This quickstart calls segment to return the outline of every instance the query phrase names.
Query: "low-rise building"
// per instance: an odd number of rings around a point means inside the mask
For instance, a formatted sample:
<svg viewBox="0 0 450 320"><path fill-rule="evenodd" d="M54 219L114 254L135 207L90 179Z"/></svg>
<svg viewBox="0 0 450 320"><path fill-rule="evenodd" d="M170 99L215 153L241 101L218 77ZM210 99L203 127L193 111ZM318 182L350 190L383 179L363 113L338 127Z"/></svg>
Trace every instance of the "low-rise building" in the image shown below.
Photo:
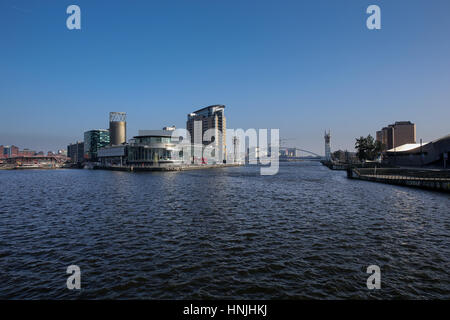
<svg viewBox="0 0 450 320"><path fill-rule="evenodd" d="M1 153L3 158L15 157L16 156L19 154L19 148L16 146L12 145L10 146L0 146Z"/></svg>
<svg viewBox="0 0 450 320"><path fill-rule="evenodd" d="M129 145L116 145L112 146L107 146L98 150L98 158L102 165L107 166L123 166L128 163L127 158Z"/></svg>
<svg viewBox="0 0 450 320"><path fill-rule="evenodd" d="M145 167L184 164L192 162L187 155L192 145L186 140L187 144L183 143L183 137L177 134L173 128L166 128L162 130L140 130L139 135L130 140L127 144L119 146L108 146L98 149L98 155L99 161L105 166L126 166Z"/></svg>
<svg viewBox="0 0 450 320"><path fill-rule="evenodd" d="M19 156L32 156L36 155L37 152L26 148L21 151L19 151Z"/></svg>
<svg viewBox="0 0 450 320"><path fill-rule="evenodd" d="M428 143L419 144L415 143L406 144L387 150L386 155L384 160L392 165L403 166L412 166L416 167L423 166L428 166L445 168L449 168L450 144L450 134L448 135Z"/></svg>
<svg viewBox="0 0 450 320"><path fill-rule="evenodd" d="M141 130L139 135L134 137L134 139L129 143L127 160L129 164L133 165L148 166L146 165L173 164L180 164L185 162L183 151L180 144L182 140L179 135L175 134L175 130Z"/></svg>

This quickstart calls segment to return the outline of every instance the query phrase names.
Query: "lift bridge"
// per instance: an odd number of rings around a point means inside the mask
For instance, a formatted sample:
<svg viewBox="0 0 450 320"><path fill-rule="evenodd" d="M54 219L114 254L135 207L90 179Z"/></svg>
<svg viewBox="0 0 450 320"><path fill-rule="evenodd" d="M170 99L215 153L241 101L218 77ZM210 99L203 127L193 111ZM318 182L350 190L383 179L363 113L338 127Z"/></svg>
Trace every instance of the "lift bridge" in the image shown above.
<svg viewBox="0 0 450 320"><path fill-rule="evenodd" d="M297 147L294 146L290 147L284 146L283 142L289 140L294 140L292 139L280 139L280 145L279 149L280 153L280 161L299 160L321 161L325 159L325 157L314 152ZM306 156L304 155L306 152Z"/></svg>
<svg viewBox="0 0 450 320"><path fill-rule="evenodd" d="M280 158L279 156L280 161L285 160L302 160L321 161L325 159L325 157L314 152L303 149L296 147L280 147ZM307 154L306 156L303 154Z"/></svg>

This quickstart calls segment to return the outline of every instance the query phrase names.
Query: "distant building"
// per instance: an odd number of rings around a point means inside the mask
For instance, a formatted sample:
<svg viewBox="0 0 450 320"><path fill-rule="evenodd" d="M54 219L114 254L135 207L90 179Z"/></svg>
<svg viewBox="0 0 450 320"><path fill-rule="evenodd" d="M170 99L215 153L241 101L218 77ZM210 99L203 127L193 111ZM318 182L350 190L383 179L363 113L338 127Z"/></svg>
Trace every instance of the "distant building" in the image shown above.
<svg viewBox="0 0 450 320"><path fill-rule="evenodd" d="M65 158L52 155L39 155L27 156L19 155L17 156L11 157L6 160L9 164L16 166L18 168L51 168L60 167L65 162Z"/></svg>
<svg viewBox="0 0 450 320"><path fill-rule="evenodd" d="M358 157L357 157L355 152L350 152L346 150L345 151L341 150L339 150L332 153L332 157L334 161L345 163L355 163L359 162Z"/></svg>
<svg viewBox="0 0 450 320"><path fill-rule="evenodd" d="M246 151L245 160L248 163L258 163L256 162L260 159L260 155L262 150L258 147L248 147Z"/></svg>
<svg viewBox="0 0 450 320"><path fill-rule="evenodd" d="M233 136L232 139L233 147L233 151L232 158L230 162L235 163L241 163L242 160L239 152L240 150L240 140L237 136Z"/></svg>
<svg viewBox="0 0 450 320"><path fill-rule="evenodd" d="M84 158L89 161L97 161L97 153L99 149L109 145L110 139L109 131L104 129L95 129L97 130L92 130L84 132Z"/></svg>
<svg viewBox="0 0 450 320"><path fill-rule="evenodd" d="M212 105L198 110L192 113L188 114L186 127L191 137L191 143L199 145L197 144L209 145L214 142L216 152L220 153L213 155L221 161L226 162L226 119L224 113L225 105ZM205 137L205 133L209 130L213 131L210 137Z"/></svg>
<svg viewBox="0 0 450 320"><path fill-rule="evenodd" d="M376 140L380 142L385 145L385 151L405 144L412 144L416 143L416 125L409 121L399 121L384 128L376 132Z"/></svg>
<svg viewBox="0 0 450 320"><path fill-rule="evenodd" d="M345 162L346 158L346 154L345 151L341 150L338 150L332 153L332 159L335 161L341 162Z"/></svg>
<svg viewBox="0 0 450 320"><path fill-rule="evenodd" d="M299 149L295 148L284 148L279 150L279 155L284 158L299 158L301 157L301 153Z"/></svg>
<svg viewBox="0 0 450 320"><path fill-rule="evenodd" d="M11 145L13 146L1 146L1 153L3 158L6 158L18 156L19 152L19 148L17 146Z"/></svg>
<svg viewBox="0 0 450 320"><path fill-rule="evenodd" d="M16 146L12 145L11 148L11 156L13 157L18 155L19 153L19 148Z"/></svg>
<svg viewBox="0 0 450 320"><path fill-rule="evenodd" d="M381 129L380 131L376 131L376 141L378 141L386 145L383 141L383 132Z"/></svg>
<svg viewBox="0 0 450 320"><path fill-rule="evenodd" d="M25 148L21 151L19 151L19 155L22 156L26 156L30 157L35 155L37 154L36 151Z"/></svg>
<svg viewBox="0 0 450 320"><path fill-rule="evenodd" d="M75 142L77 143L69 144L67 147L67 157L69 157L71 162L75 164L79 164L83 162L84 160L84 142Z"/></svg>
<svg viewBox="0 0 450 320"><path fill-rule="evenodd" d="M168 131L172 131L176 130L176 126L174 125L172 126L168 126L163 128L163 130Z"/></svg>

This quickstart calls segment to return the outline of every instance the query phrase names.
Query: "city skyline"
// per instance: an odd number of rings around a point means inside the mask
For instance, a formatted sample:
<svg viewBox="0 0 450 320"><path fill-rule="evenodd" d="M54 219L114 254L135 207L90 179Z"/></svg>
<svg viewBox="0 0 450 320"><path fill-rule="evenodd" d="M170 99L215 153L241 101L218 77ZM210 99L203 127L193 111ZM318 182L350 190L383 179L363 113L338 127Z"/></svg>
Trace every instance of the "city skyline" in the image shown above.
<svg viewBox="0 0 450 320"><path fill-rule="evenodd" d="M69 143L83 140L83 133L94 128L109 128L105 115L110 111L127 112L130 138L141 129L151 129L171 125L184 129L187 112L214 104L227 104L228 128L280 128L280 137L294 139L288 143L323 155L323 131L331 128L331 150L353 150L355 138L375 133L389 122L410 121L417 125L417 140L431 141L449 133L447 121L450 115L448 85L450 78L450 46L446 34L450 24L445 14L450 7L447 1L433 1L433 7L422 1L348 1L342 4L319 1L292 2L224 3L205 1L162 3L139 2L131 4L75 1L81 8L82 30L67 30L65 9L71 2L30 3L23 1L6 1L1 4L0 18L2 46L9 49L1 51L0 102L3 114L0 120L0 144L42 151L65 149ZM366 8L373 2L380 6L382 13L382 29L374 31L365 28Z"/></svg>

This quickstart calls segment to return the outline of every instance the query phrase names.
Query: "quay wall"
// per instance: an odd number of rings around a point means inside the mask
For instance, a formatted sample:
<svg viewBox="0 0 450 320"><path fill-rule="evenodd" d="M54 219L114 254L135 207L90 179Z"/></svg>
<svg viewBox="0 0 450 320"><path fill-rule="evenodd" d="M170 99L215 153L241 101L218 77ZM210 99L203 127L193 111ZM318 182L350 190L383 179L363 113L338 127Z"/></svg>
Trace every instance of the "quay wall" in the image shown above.
<svg viewBox="0 0 450 320"><path fill-rule="evenodd" d="M404 186L432 190L450 193L450 170L424 170L402 169L369 169L347 168L347 177L351 179L355 179Z"/></svg>
<svg viewBox="0 0 450 320"><path fill-rule="evenodd" d="M124 171L134 172L147 171L184 171L189 170L210 169L217 168L232 167L243 166L243 164L212 164L210 165L207 164L203 165L177 165L169 166L171 165L163 166L142 166L144 167L138 166L94 166L93 169L98 170L103 170Z"/></svg>

